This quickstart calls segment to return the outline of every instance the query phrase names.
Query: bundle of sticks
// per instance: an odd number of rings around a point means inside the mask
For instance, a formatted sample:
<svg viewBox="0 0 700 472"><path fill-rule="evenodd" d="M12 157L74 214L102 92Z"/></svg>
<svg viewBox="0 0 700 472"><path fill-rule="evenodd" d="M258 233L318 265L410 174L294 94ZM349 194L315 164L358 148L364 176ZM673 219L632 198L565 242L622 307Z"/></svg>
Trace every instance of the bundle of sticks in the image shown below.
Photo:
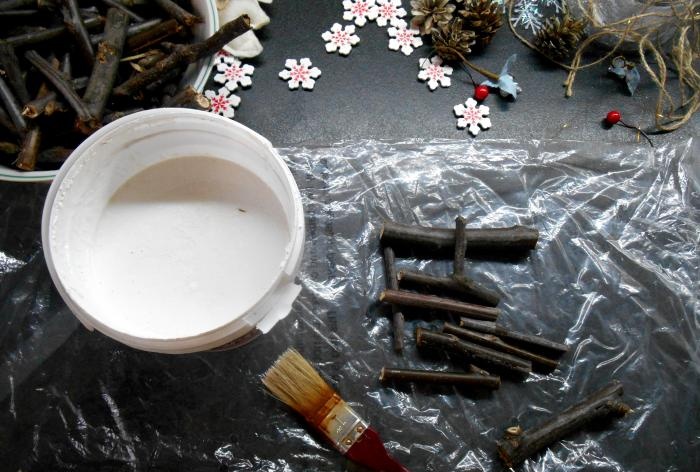
<svg viewBox="0 0 700 472"><path fill-rule="evenodd" d="M467 229L465 218L456 218L454 229L403 225L385 221L381 235L387 288L378 299L392 307L395 351L402 352L404 348L404 309L448 317L439 330L416 328L416 343L418 347L444 351L465 368L462 372L382 367L379 377L382 383L415 382L494 390L501 386L501 377L492 373L503 374L512 379L524 380L532 371L551 372L558 367L560 357L568 351L569 346L535 335L517 332L498 324L500 295L496 292L465 275L465 256L521 255L535 248L539 235L536 229L519 226L494 229ZM614 381L605 387L545 422L526 431L518 425L507 428L503 440L497 442L499 456L508 467L514 467L542 449L591 423L624 415L632 410L619 399L623 391L621 383ZM447 277L406 270L397 271L396 264L397 253L423 258L453 258L453 273ZM459 317L458 324L449 322L449 317Z"/></svg>
<svg viewBox="0 0 700 472"><path fill-rule="evenodd" d="M164 106L209 109L209 101L191 86L181 86L183 74L188 65L218 52L225 44L250 29L250 19L244 15L224 25L211 38L193 43L193 29L201 19L173 0L34 0L3 0L0 4L0 162L26 171L58 168L77 145L103 125L136 111Z"/></svg>

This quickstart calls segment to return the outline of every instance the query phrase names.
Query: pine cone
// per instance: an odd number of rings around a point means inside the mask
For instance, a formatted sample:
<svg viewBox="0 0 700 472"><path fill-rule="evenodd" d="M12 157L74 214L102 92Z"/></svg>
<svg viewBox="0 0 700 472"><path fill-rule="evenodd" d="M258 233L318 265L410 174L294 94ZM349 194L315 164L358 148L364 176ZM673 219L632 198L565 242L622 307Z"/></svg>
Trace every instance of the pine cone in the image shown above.
<svg viewBox="0 0 700 472"><path fill-rule="evenodd" d="M470 46L474 45L475 32L463 29L462 19L455 18L448 23L432 30L432 36L433 45L438 55L443 59L449 61L461 61L461 59L471 52Z"/></svg>
<svg viewBox="0 0 700 472"><path fill-rule="evenodd" d="M436 26L441 26L446 24L452 19L455 6L448 3L448 0L412 0L411 3L413 19L411 23L414 28L419 29L421 34L427 34Z"/></svg>
<svg viewBox="0 0 700 472"><path fill-rule="evenodd" d="M495 0L465 0L463 7L459 10L459 14L463 17L463 27L468 30L474 31L475 35L475 49L481 49L490 43L497 30L503 25L501 7Z"/></svg>
<svg viewBox="0 0 700 472"><path fill-rule="evenodd" d="M563 18L553 17L548 18L542 28L534 38L534 44L542 54L549 58L559 61L567 58L578 45L582 38L585 25L584 20L578 20L566 14Z"/></svg>

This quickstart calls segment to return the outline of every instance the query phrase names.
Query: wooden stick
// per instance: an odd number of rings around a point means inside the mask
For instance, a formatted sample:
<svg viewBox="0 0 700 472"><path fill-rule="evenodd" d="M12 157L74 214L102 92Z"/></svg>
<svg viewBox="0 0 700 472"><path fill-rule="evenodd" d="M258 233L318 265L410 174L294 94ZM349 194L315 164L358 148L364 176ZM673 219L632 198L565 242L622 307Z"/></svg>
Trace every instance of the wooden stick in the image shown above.
<svg viewBox="0 0 700 472"><path fill-rule="evenodd" d="M438 257L443 258L454 257L454 249L455 237L453 229L405 225L386 221L382 229L381 238L382 245L393 247L397 254L401 251L420 256ZM535 248L539 235L538 231L532 228L520 226L515 226L507 228L500 228L466 229L466 237L469 247L470 255L477 256L513 254L522 254Z"/></svg>
<svg viewBox="0 0 700 472"><path fill-rule="evenodd" d="M144 22L129 26L127 30L127 39L133 36L151 28L156 25L162 23L162 19L153 19ZM105 38L103 33L101 33L90 35L91 44L96 45Z"/></svg>
<svg viewBox="0 0 700 472"><path fill-rule="evenodd" d="M549 370L555 370L559 365L558 361L530 352L507 343L496 336L468 330L446 322L443 327L443 333L452 334L462 339L472 342L531 361L532 365L537 365Z"/></svg>
<svg viewBox="0 0 700 472"><path fill-rule="evenodd" d="M13 135L18 135L18 132L9 116L2 106L0 106L0 125Z"/></svg>
<svg viewBox="0 0 700 472"><path fill-rule="evenodd" d="M383 251L386 282L386 287L393 290L398 290L398 281L395 263L395 257L393 249L389 247L385 247ZM401 311L396 305L392 305L394 342L394 350L397 352L402 352L404 347L404 337L403 333L404 329L404 317Z"/></svg>
<svg viewBox="0 0 700 472"><path fill-rule="evenodd" d="M197 24L202 22L202 19L188 12L177 4L170 0L154 0L157 5L170 16L186 27L190 28Z"/></svg>
<svg viewBox="0 0 700 472"><path fill-rule="evenodd" d="M85 63L92 67L94 63L94 50L85 24L79 10L77 0L62 0L63 6L61 10L63 15L65 25L68 31L74 38L77 44L79 50Z"/></svg>
<svg viewBox="0 0 700 472"><path fill-rule="evenodd" d="M523 432L520 426L508 428L504 439L497 442L498 454L507 467L515 467L539 451L579 430L588 424L612 417L622 417L631 411L630 407L619 400L623 393L623 385L616 380L592 394L579 403L570 407L543 424Z"/></svg>
<svg viewBox="0 0 700 472"><path fill-rule="evenodd" d="M520 376L527 375L531 372L532 366L530 362L508 354L503 353L466 341L461 340L453 335L440 333L424 329L420 327L416 329L416 343L418 347L436 348L467 356L475 364L486 363L494 367L507 370Z"/></svg>
<svg viewBox="0 0 700 472"><path fill-rule="evenodd" d="M26 171L33 171L35 168L39 152L41 141L41 130L38 126L32 125L28 129L23 141L18 157L14 164L18 169Z"/></svg>
<svg viewBox="0 0 700 472"><path fill-rule="evenodd" d="M34 6L36 6L36 0L2 0L0 3L0 11L6 11Z"/></svg>
<svg viewBox="0 0 700 472"><path fill-rule="evenodd" d="M7 38L5 41L14 47L17 48L28 46L41 43L55 39L67 32L65 25L52 28L44 29L40 31L32 32ZM104 19L101 17L95 17L84 20L85 28L92 28L100 26L104 23Z"/></svg>
<svg viewBox="0 0 700 472"><path fill-rule="evenodd" d="M73 149L63 147L59 146L43 149L38 156L37 162L47 164L60 164L64 162L70 155L73 151Z"/></svg>
<svg viewBox="0 0 700 472"><path fill-rule="evenodd" d="M381 293L379 301L403 306L434 310L446 311L474 318L493 321L500 315L501 310L491 307L487 307L434 296L421 294L399 290L394 290L388 289Z"/></svg>
<svg viewBox="0 0 700 472"><path fill-rule="evenodd" d="M489 376L491 375L488 371L484 370L473 364L469 364L466 370L470 373L485 376Z"/></svg>
<svg viewBox="0 0 700 472"><path fill-rule="evenodd" d="M487 376L475 374L470 374L458 372L449 372L425 370L401 369L395 369L383 367L380 373L379 379L381 383L398 382L412 382L430 384L447 384L460 386L479 387L490 389L498 389L500 386L500 377L496 376Z"/></svg>
<svg viewBox="0 0 700 472"><path fill-rule="evenodd" d="M25 58L47 79L66 100L71 107L77 112L81 130L88 130L97 128L96 121L85 104L76 92L71 83L68 82L59 71L55 70L51 65L34 50L25 52Z"/></svg>
<svg viewBox="0 0 700 472"><path fill-rule="evenodd" d="M449 277L439 277L417 272L401 270L398 275L399 285L402 288L407 288L430 294L447 296L465 301L488 306L496 306L500 301L500 297L498 293L482 286L469 278L463 277L459 280Z"/></svg>
<svg viewBox="0 0 700 472"><path fill-rule="evenodd" d="M145 19L128 8L116 0L101 0L102 2L111 7L118 9L124 13L135 21L140 23L145 21Z"/></svg>
<svg viewBox="0 0 700 472"><path fill-rule="evenodd" d="M6 41L0 39L0 67L3 69L6 82L13 91L20 103L27 103L31 98L27 89L14 48Z"/></svg>
<svg viewBox="0 0 700 472"><path fill-rule="evenodd" d="M453 276L464 276L465 264L465 256L467 248L466 225L466 219L461 216L458 216L455 221L455 236L454 251L453 272Z"/></svg>
<svg viewBox="0 0 700 472"><path fill-rule="evenodd" d="M177 48L175 52L159 62L152 68L140 74L134 76L119 86L114 91L115 96L122 96L127 97L133 95L161 77L169 71L193 62L217 52L226 44L250 29L250 19L247 15L243 15L221 27L216 33L204 41Z"/></svg>
<svg viewBox="0 0 700 472"><path fill-rule="evenodd" d="M102 118L107 101L111 94L117 74L119 63L121 58L129 20L128 16L122 11L116 8L110 8L107 13L107 18L105 26L105 36L103 41L99 43L95 63L83 99L92 116L98 120Z"/></svg>
<svg viewBox="0 0 700 472"><path fill-rule="evenodd" d="M10 18L14 18L31 17L38 14L40 12L37 10L12 10L8 11L0 11L0 20L8 19Z"/></svg>
<svg viewBox="0 0 700 472"><path fill-rule="evenodd" d="M160 43L165 39L175 35L179 34L183 31L183 27L175 19L170 19L163 22L159 22L151 27L129 37L126 43L126 49L130 51L139 51Z"/></svg>
<svg viewBox="0 0 700 472"><path fill-rule="evenodd" d="M132 109L124 110L120 111L116 111L105 115L102 120L102 124L105 125L117 120L118 119L125 116L145 110L142 108L134 108Z"/></svg>
<svg viewBox="0 0 700 472"><path fill-rule="evenodd" d="M567 345L551 341L538 336L520 333L508 330L492 322L477 321L469 319L461 319L460 324L461 327L484 333L491 334L506 340L523 344L556 352L559 356L565 353L570 349Z"/></svg>
<svg viewBox="0 0 700 472"><path fill-rule="evenodd" d="M26 122L22 116L19 102L18 101L3 78L0 75L0 100L4 105L8 115L12 122L15 129L18 134L23 134L25 131L27 126Z"/></svg>
<svg viewBox="0 0 700 472"><path fill-rule="evenodd" d="M166 96L162 102L165 107L188 108L202 110L208 110L211 105L209 99L202 94L198 92L190 85L188 85L173 96L172 97Z"/></svg>

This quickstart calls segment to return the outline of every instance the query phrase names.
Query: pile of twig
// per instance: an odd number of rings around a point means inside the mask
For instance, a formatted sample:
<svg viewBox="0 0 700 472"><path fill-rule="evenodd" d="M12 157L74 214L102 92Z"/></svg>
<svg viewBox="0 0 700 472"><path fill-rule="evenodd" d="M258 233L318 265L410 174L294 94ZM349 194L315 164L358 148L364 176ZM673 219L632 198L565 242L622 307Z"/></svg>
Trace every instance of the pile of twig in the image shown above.
<svg viewBox="0 0 700 472"><path fill-rule="evenodd" d="M225 25L211 37L201 42L192 42L192 28L203 21L172 0L156 0L152 2L137 2L133 0L19 0L3 0L0 6L0 165L11 165L26 171L57 168L85 137L109 122L136 111L163 106L186 107L208 109L209 101L190 86L181 87L182 76L187 66L218 51L227 43L250 28L249 17L243 16Z"/></svg>

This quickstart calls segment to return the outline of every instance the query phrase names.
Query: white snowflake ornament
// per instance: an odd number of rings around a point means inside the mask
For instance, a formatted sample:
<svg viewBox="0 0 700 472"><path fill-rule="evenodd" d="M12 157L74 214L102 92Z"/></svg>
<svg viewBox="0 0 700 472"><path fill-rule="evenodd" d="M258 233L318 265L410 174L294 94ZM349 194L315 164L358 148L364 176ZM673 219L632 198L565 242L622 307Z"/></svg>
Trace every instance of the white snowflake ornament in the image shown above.
<svg viewBox="0 0 700 472"><path fill-rule="evenodd" d="M489 116L489 107L482 105L480 105L471 97L467 99L464 105L459 104L454 107L455 114L458 118L457 125L458 128L464 128L468 127L469 132L475 136L479 133L480 127L483 129L487 129L491 127L491 122Z"/></svg>
<svg viewBox="0 0 700 472"><path fill-rule="evenodd" d="M301 83L302 89L313 90L315 83L315 79L321 75L321 70L316 67L311 67L312 63L309 58L301 58L298 62L294 59L287 59L285 63L285 69L279 73L279 77L285 80L289 80L288 85L290 89L297 89Z"/></svg>
<svg viewBox="0 0 700 472"><path fill-rule="evenodd" d="M226 87L222 87L216 92L213 90L206 90L204 94L210 101L210 106L209 111L216 114L229 118L234 118L234 108L240 105L241 99L237 95L231 94Z"/></svg>
<svg viewBox="0 0 700 472"><path fill-rule="evenodd" d="M342 55L348 55L351 51L353 46L360 42L360 38L355 34L355 26L353 25L342 26L338 23L334 23L330 29L322 34L322 38L327 42L326 47L327 52L331 53L337 51Z"/></svg>
<svg viewBox="0 0 700 472"><path fill-rule="evenodd" d="M214 60L215 64L224 63L230 63L234 58L231 54L227 52L227 51L223 49L214 54Z"/></svg>
<svg viewBox="0 0 700 472"><path fill-rule="evenodd" d="M423 43L418 30L412 29L408 29L406 21L400 20L401 23L396 27L393 26L386 29L390 37L388 48L392 50L400 50L407 56L411 54L415 48L421 46Z"/></svg>
<svg viewBox="0 0 700 472"><path fill-rule="evenodd" d="M371 21L377 19L378 12L375 6L375 0L343 0L343 6L345 10L343 17L345 20L349 21L353 20L356 25L361 27L365 25L369 19Z"/></svg>
<svg viewBox="0 0 700 472"><path fill-rule="evenodd" d="M451 80L448 76L452 74L453 70L451 66L442 66L442 59L438 56L433 56L431 59L423 58L418 61L421 68L418 74L418 79L422 81L427 81L427 85L431 90L435 90L440 85L443 87L449 87L451 84Z"/></svg>
<svg viewBox="0 0 700 472"><path fill-rule="evenodd" d="M405 9L402 6L401 0L376 0L376 6L374 7L377 11L376 22L378 26L385 27L387 23L393 26L399 26L402 22L401 18L405 17L407 13Z"/></svg>
<svg viewBox="0 0 700 472"><path fill-rule="evenodd" d="M252 82L250 75L254 73L254 67L247 64L243 64L238 60L232 57L223 59L226 62L219 62L216 64L216 68L219 73L214 76L214 81L223 84L228 90L235 90L239 84L243 87L251 86Z"/></svg>

